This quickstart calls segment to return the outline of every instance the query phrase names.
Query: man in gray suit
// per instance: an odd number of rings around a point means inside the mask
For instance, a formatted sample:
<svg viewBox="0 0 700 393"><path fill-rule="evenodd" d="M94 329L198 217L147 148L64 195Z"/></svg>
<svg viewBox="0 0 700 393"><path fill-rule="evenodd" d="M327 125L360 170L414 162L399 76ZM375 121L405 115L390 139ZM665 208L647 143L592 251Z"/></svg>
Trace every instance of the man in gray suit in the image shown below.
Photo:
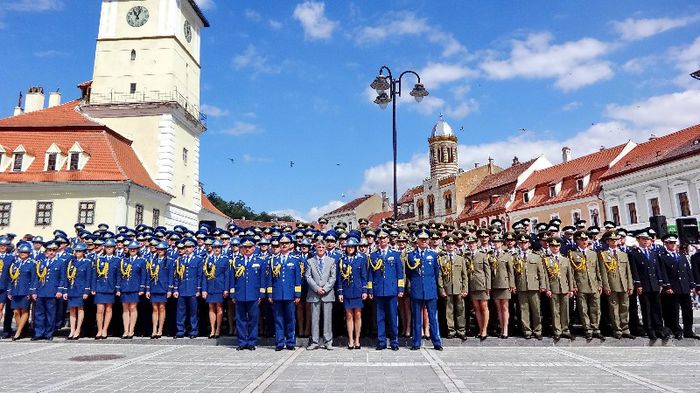
<svg viewBox="0 0 700 393"><path fill-rule="evenodd" d="M316 243L316 255L308 260L304 275L304 279L307 281L309 288L307 296L307 303L311 304L312 323L311 330L311 340L308 347L311 350L319 348L319 340L320 322L321 312L323 315L323 342L322 347L328 350L332 350L332 309L335 299L334 288L336 281L336 265L334 259L326 255L326 246L324 241L321 240Z"/></svg>

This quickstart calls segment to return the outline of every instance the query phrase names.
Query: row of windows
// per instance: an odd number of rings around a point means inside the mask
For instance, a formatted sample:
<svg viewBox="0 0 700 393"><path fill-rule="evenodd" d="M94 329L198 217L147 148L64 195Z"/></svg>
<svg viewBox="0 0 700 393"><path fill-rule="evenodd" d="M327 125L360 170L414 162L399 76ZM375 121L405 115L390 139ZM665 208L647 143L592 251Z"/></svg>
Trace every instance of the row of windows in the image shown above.
<svg viewBox="0 0 700 393"><path fill-rule="evenodd" d="M451 192L448 192L443 195L444 201L444 207L447 215L452 213L452 196ZM427 199L428 205L428 217L435 217L435 201L433 195L428 195ZM424 215L424 203L422 199L420 199L416 202L418 213L419 219L422 219Z"/></svg>
<svg viewBox="0 0 700 393"><path fill-rule="evenodd" d="M690 216L692 213L689 198L687 192L680 192L675 195L675 201L679 216ZM630 202L625 204L626 211L628 220L627 221L628 224L637 224L639 220L636 202ZM654 197L647 200L648 206L649 216L658 216L662 215L662 211L660 207L659 199L658 197ZM614 204L611 208L611 220L617 225L621 225L620 207Z"/></svg>
<svg viewBox="0 0 700 393"><path fill-rule="evenodd" d="M581 178L576 180L576 191L579 192L583 191L584 187L584 179ZM550 185L548 189L548 194L550 198L554 198L557 194L556 185ZM525 203L529 203L530 199L530 195L527 191L523 193L523 202Z"/></svg>
<svg viewBox="0 0 700 393"><path fill-rule="evenodd" d="M53 202L45 201L37 202L35 216L35 226L49 226L52 224L53 210ZM95 213L96 201L79 201L77 222L87 225L93 225L95 222ZM10 225L12 202L0 202L0 227L6 226ZM134 225L143 224L144 205L136 204L135 219ZM160 219L160 209L152 209L152 224L154 227L159 225Z"/></svg>
<svg viewBox="0 0 700 393"><path fill-rule="evenodd" d="M13 157L12 170L14 172L22 172L25 157L25 153L14 153ZM54 171L58 170L57 166L58 158L58 153L47 153L46 171ZM70 152L69 159L68 170L75 171L79 169L80 157L80 152ZM0 166L2 166L3 155L0 155Z"/></svg>

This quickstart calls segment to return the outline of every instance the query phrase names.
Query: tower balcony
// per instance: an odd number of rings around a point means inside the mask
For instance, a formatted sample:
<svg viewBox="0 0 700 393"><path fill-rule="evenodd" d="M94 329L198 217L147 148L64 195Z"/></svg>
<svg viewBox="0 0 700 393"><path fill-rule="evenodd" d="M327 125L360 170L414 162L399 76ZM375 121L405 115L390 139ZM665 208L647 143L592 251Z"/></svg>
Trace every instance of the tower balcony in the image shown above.
<svg viewBox="0 0 700 393"><path fill-rule="evenodd" d="M175 90L173 91L138 91L133 93L127 92L113 92L103 93L91 91L85 98L86 105L105 105L124 106L163 104L177 105L182 109L185 115L189 120L200 124L206 129L207 116L200 111L200 107L189 102L186 97L179 92Z"/></svg>

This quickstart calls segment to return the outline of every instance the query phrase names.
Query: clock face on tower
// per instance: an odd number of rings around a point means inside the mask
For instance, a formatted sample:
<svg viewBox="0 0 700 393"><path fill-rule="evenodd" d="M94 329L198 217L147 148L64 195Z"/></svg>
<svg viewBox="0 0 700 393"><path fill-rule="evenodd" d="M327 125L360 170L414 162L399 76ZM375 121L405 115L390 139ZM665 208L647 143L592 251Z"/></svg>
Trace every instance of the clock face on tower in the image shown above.
<svg viewBox="0 0 700 393"><path fill-rule="evenodd" d="M184 34L187 41L187 42L191 42L192 40L192 28L190 23L186 20L184 23Z"/></svg>
<svg viewBox="0 0 700 393"><path fill-rule="evenodd" d="M127 21L130 26L135 27L140 27L144 25L148 20L149 16L149 12L147 8L143 6L135 6L128 11L127 16Z"/></svg>

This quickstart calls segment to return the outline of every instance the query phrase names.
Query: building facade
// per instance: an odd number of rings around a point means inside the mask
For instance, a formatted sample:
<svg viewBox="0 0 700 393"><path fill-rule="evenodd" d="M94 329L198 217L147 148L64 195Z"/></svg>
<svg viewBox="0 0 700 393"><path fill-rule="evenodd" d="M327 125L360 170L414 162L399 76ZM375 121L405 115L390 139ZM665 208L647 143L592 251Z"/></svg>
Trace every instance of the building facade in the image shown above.
<svg viewBox="0 0 700 393"><path fill-rule="evenodd" d="M354 229L359 227L358 219L367 218L377 213L387 211L389 208L387 199L378 194L367 194L355 199L336 209L321 216L328 220L328 227L331 228L342 222L348 225L348 229Z"/></svg>
<svg viewBox="0 0 700 393"><path fill-rule="evenodd" d="M665 216L669 231L675 231L675 219L682 217L693 217L700 218L700 124L674 133L639 144L627 155L603 175L601 183L602 188L601 197L605 203L606 217L615 223L631 230L649 227L651 216Z"/></svg>
<svg viewBox="0 0 700 393"><path fill-rule="evenodd" d="M536 171L518 188L513 202L509 208L509 215L512 222L529 217L533 226L540 222L548 222L552 219L557 218L561 219L563 225L572 225L580 220L585 220L589 226L593 225L601 226L605 218L603 202L599 195L601 190L600 180L601 176L630 152L636 146L632 141L610 148L603 148L594 153L571 159L571 150L567 147L562 148L562 162L556 165Z"/></svg>

